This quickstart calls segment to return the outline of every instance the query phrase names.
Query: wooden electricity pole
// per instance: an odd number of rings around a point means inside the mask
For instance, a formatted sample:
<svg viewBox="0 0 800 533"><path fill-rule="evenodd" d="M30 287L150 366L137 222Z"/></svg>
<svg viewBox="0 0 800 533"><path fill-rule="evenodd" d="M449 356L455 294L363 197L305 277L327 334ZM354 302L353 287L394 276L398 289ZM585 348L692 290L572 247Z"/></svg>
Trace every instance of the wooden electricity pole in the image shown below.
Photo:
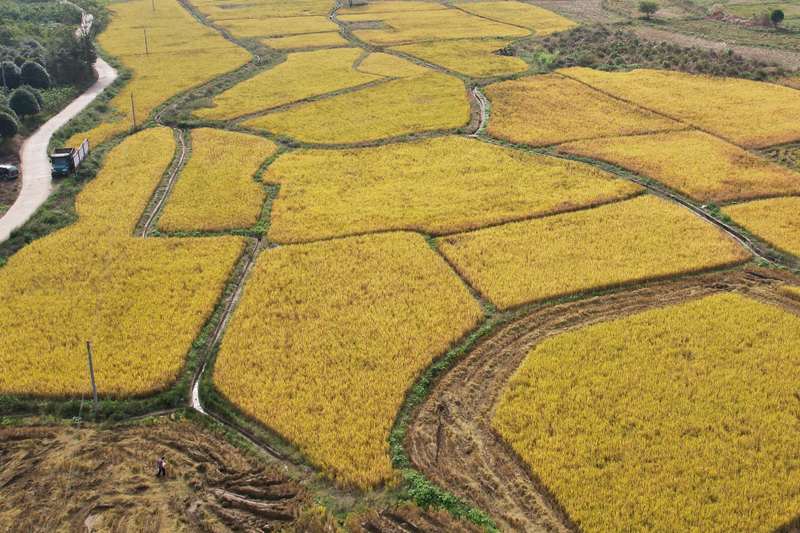
<svg viewBox="0 0 800 533"><path fill-rule="evenodd" d="M133 128L135 131L136 127L135 111L134 102L134 96L132 92L131 94L131 107L133 123Z"/></svg>
<svg viewBox="0 0 800 533"><path fill-rule="evenodd" d="M99 406L94 374L93 369L93 364L91 350L91 345L89 340L86 341L87 348L89 369L90 373L93 395L94 411L96 414L99 410Z"/></svg>
<svg viewBox="0 0 800 533"><path fill-rule="evenodd" d="M144 40L146 51L146 55L149 55L149 51L148 47L147 38L146 29L144 29Z"/></svg>

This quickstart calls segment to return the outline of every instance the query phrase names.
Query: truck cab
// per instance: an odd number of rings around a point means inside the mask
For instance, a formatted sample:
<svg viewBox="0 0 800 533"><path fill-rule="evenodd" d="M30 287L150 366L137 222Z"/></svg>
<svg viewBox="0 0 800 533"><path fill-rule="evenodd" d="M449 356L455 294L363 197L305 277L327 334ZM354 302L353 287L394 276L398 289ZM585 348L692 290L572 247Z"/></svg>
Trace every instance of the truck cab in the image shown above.
<svg viewBox="0 0 800 533"><path fill-rule="evenodd" d="M50 156L51 166L52 164L51 178L66 177L74 170L74 163L73 156L75 152L75 148L55 148Z"/></svg>

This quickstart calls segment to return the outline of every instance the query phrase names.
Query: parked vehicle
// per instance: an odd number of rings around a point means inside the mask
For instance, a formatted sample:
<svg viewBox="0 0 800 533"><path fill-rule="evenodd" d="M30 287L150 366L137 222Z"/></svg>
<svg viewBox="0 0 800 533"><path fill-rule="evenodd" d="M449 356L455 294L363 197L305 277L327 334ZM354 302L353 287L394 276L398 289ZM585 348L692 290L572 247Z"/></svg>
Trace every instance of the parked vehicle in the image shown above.
<svg viewBox="0 0 800 533"><path fill-rule="evenodd" d="M19 171L17 167L13 165L8 164L0 165L0 180L5 182L19 177Z"/></svg>
<svg viewBox="0 0 800 533"><path fill-rule="evenodd" d="M78 149L72 148L58 148L54 149L50 156L51 166L51 178L65 177L75 172L80 164L89 153L89 146L88 139L85 139Z"/></svg>

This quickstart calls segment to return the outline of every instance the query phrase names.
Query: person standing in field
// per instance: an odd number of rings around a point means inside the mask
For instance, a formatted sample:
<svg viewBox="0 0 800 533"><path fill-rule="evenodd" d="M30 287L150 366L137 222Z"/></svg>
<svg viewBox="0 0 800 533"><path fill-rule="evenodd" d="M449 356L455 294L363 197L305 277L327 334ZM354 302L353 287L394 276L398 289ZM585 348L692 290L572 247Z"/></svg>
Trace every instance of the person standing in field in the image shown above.
<svg viewBox="0 0 800 533"><path fill-rule="evenodd" d="M158 471L157 476L158 477L162 475L163 474L165 478L166 476L165 465L166 465L165 458L163 455L157 462Z"/></svg>

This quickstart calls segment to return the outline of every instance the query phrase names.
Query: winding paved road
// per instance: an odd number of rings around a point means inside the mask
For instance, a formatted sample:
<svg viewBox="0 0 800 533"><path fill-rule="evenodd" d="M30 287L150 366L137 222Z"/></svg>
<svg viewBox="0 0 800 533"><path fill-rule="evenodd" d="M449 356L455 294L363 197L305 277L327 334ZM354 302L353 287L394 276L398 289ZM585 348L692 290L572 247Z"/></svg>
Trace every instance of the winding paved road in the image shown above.
<svg viewBox="0 0 800 533"><path fill-rule="evenodd" d="M16 201L0 220L0 243L8 239L12 231L24 224L47 198L52 189L50 173L50 164L47 151L51 136L81 111L117 78L117 72L101 58L98 57L94 65L98 78L94 84L58 114L44 124L26 140L22 147L20 168L23 181L20 194Z"/></svg>

